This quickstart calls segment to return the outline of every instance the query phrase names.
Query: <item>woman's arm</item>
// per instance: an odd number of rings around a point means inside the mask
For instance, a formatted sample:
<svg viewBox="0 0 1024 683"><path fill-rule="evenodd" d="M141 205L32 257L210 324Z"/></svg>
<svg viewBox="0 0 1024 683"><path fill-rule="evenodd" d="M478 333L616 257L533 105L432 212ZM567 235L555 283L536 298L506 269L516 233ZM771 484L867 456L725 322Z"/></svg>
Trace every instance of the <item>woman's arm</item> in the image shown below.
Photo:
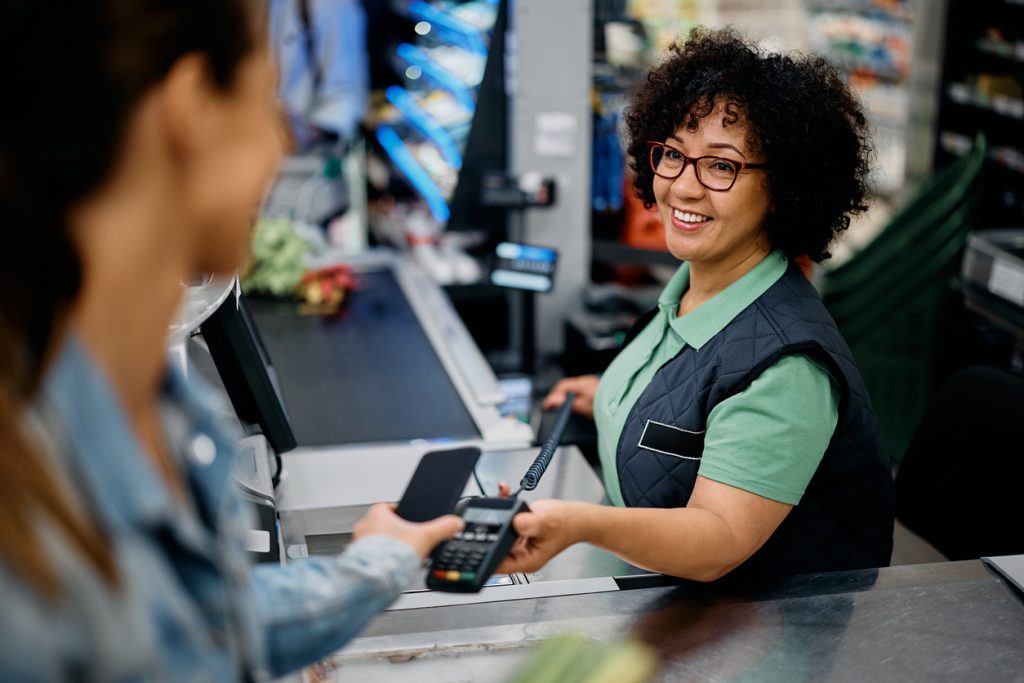
<svg viewBox="0 0 1024 683"><path fill-rule="evenodd" d="M267 663L273 676L279 676L309 665L339 649L355 636L409 585L420 569L421 559L406 543L384 536L373 536L354 542L345 552L334 558L317 557L281 565L260 564L253 568L253 590Z"/></svg>
<svg viewBox="0 0 1024 683"><path fill-rule="evenodd" d="M715 580L738 566L763 545L802 496L828 446L837 423L839 396L826 368L804 356L786 356L764 371L746 390L718 404L709 415L700 470L686 508L622 508L563 501L540 501L530 506L536 513L517 516L516 528L525 539L515 546L508 562L499 569L534 571L556 554L576 542L587 542L610 551L639 567L694 580Z"/></svg>
<svg viewBox="0 0 1024 683"><path fill-rule="evenodd" d="M574 543L586 542L609 551L634 565L653 571L700 581L711 581L723 576L746 560L763 545L793 507L699 476L687 507L666 509L650 508L618 508L574 501L541 501L531 504L532 512L518 515L513 524L521 537L498 572L536 571L554 556Z"/></svg>
<svg viewBox="0 0 1024 683"><path fill-rule="evenodd" d="M462 520L454 515L447 515L425 523L411 523L396 516L391 505L377 504L355 526L353 543L336 558L312 558L285 565L258 565L253 570L253 586L269 664L273 675L280 675L310 664L339 649L360 631L410 584L420 571L423 560L435 546L463 528Z"/></svg>

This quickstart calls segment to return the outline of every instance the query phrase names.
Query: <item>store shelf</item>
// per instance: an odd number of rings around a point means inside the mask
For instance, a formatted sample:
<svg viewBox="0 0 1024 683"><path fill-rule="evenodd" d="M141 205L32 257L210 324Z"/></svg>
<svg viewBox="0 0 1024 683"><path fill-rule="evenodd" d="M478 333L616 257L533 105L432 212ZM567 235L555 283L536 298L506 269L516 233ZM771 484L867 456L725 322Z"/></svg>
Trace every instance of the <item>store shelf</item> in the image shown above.
<svg viewBox="0 0 1024 683"><path fill-rule="evenodd" d="M990 95L981 92L966 83L950 83L946 89L946 94L949 100L957 104L968 106L987 111L1009 119L1024 120L1024 99L998 95Z"/></svg>
<svg viewBox="0 0 1024 683"><path fill-rule="evenodd" d="M407 43L403 43L396 47L396 55L408 65L418 67L424 75L446 90L457 100L459 104L470 112L475 111L475 101L472 90L478 83L466 83L432 59L423 49Z"/></svg>
<svg viewBox="0 0 1024 683"><path fill-rule="evenodd" d="M501 34L496 33L500 14L506 10L499 0L472 0L457 2L445 0L392 0L388 3L392 13L412 22L416 37L395 47L389 56L398 72L404 74L404 83L387 88L372 120L377 129L377 140L393 166L425 202L435 220L447 224L454 210L457 217L464 214L460 174L479 154L471 138L482 88L489 88L482 80L493 57L489 52L492 40L503 39L506 23L500 23ZM487 115L493 93L488 89L483 114Z"/></svg>
<svg viewBox="0 0 1024 683"><path fill-rule="evenodd" d="M989 150L988 157L992 162L1008 170L1024 175L1024 150L1006 146L993 145ZM972 139L968 136L951 131L941 131L940 136L940 144L943 149L956 156L963 156L971 149Z"/></svg>
<svg viewBox="0 0 1024 683"><path fill-rule="evenodd" d="M811 7L809 31L812 37L812 47L844 71L855 72L893 83L903 83L909 75L911 52L911 27L908 20L879 8L866 15L857 11L856 3L846 2L848 8L823 10Z"/></svg>
<svg viewBox="0 0 1024 683"><path fill-rule="evenodd" d="M877 0L807 0L807 6L810 10L827 12L834 11L848 13L853 12L873 18L879 16L908 23L912 23L914 19L914 3L906 0L899 2L881 2Z"/></svg>
<svg viewBox="0 0 1024 683"><path fill-rule="evenodd" d="M489 36L496 20L498 7L500 0L471 0L457 4L443 3L439 6L435 3L426 2L429 6L466 26L476 29L479 34ZM389 5L393 12L408 19L415 21L421 19L413 13L413 6L425 0L391 0Z"/></svg>
<svg viewBox="0 0 1024 683"><path fill-rule="evenodd" d="M471 52L459 46L443 45L422 46L422 50L426 53L427 57L441 68L450 73L468 88L475 90L479 86L482 79L486 63L486 56Z"/></svg>
<svg viewBox="0 0 1024 683"><path fill-rule="evenodd" d="M420 164L409 147L390 126L384 125L377 129L377 140L394 164L426 202L434 218L440 222L446 222L450 216L450 209L443 193L434 180Z"/></svg>
<svg viewBox="0 0 1024 683"><path fill-rule="evenodd" d="M408 16L413 20L424 23L417 26L417 33L424 35L434 34L441 42L459 46L478 55L485 56L487 52L487 46L484 38L481 34L480 30L448 12L422 1L415 1L408 4L406 11Z"/></svg>
<svg viewBox="0 0 1024 683"><path fill-rule="evenodd" d="M388 101L403 115L406 120L426 138L436 145L444 158L455 171L462 167L462 156L455 140L449 133L421 108L414 97L406 90L397 86L391 86L386 90L385 95Z"/></svg>
<svg viewBox="0 0 1024 683"><path fill-rule="evenodd" d="M936 123L935 164L940 167L959 154L965 136L973 139L976 133L984 133L990 145L985 183L981 189L976 225L1019 225L1024 218L1024 195L1022 185L1024 144L1021 132L1024 128L1024 13L1024 1L995 0L979 3L972 0L947 0L947 14L944 43L945 47Z"/></svg>
<svg viewBox="0 0 1024 683"><path fill-rule="evenodd" d="M885 195L897 192L904 184L907 162L907 153L910 70L913 51L911 47L916 22L922 21L913 11L915 3L910 1L876 0L806 0L804 4L808 19L808 34L811 51L822 55L843 73L847 82L859 94L872 130L878 158L869 181L873 191Z"/></svg>
<svg viewBox="0 0 1024 683"><path fill-rule="evenodd" d="M464 2L449 7L448 12L457 19L476 28L489 36L496 22L500 0L472 0L468 2Z"/></svg>
<svg viewBox="0 0 1024 683"><path fill-rule="evenodd" d="M1016 40L1012 42L1006 41L994 41L984 38L980 38L975 42L975 46L978 51L986 55L1011 62L1020 63L1024 63L1024 41Z"/></svg>

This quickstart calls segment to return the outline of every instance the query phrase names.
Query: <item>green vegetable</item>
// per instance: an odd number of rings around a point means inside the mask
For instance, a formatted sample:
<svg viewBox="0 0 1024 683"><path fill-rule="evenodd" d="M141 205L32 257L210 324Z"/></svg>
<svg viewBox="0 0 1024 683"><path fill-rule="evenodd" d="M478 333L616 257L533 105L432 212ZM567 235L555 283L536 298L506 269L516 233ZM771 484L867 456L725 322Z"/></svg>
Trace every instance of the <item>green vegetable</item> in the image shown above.
<svg viewBox="0 0 1024 683"><path fill-rule="evenodd" d="M282 218L262 218L257 221L252 240L252 259L249 267L241 280L242 289L246 294L255 293L281 297L292 296L306 269L304 257L310 250L309 246L294 230L290 220Z"/></svg>
<svg viewBox="0 0 1024 683"><path fill-rule="evenodd" d="M649 683L657 672L657 660L654 654L648 647L631 640L618 643L605 643L589 640L578 634L566 634L544 641L508 683Z"/></svg>
<svg viewBox="0 0 1024 683"><path fill-rule="evenodd" d="M565 673L570 670L574 663L587 650L587 640L578 634L566 634L544 641L540 645L517 675L512 678L508 683L558 683Z"/></svg>

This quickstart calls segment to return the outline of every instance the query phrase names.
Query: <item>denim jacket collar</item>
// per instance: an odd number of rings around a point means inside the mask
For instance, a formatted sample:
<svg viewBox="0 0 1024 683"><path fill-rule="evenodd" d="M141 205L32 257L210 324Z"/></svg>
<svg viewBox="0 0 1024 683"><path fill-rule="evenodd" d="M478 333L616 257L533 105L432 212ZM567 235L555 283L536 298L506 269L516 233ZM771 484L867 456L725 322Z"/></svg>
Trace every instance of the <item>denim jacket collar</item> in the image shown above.
<svg viewBox="0 0 1024 683"><path fill-rule="evenodd" d="M72 335L64 344L44 383L44 391L48 401L59 413L65 431L57 437L66 440L70 464L90 492L104 494L91 496L96 512L109 528L152 527L178 516L177 506L162 479L143 452L143 448L129 423L123 407L112 386L80 340ZM185 379L172 364L165 378L163 389L165 397L172 398L189 415L193 432L188 438L195 438L209 427L214 436L219 433L209 423L210 407L188 387ZM189 476L200 507L205 508L204 503L216 499L231 473L231 458L220 457L197 468L186 462L184 473ZM231 446L215 436L217 453ZM216 516L216 510L202 509L208 519Z"/></svg>

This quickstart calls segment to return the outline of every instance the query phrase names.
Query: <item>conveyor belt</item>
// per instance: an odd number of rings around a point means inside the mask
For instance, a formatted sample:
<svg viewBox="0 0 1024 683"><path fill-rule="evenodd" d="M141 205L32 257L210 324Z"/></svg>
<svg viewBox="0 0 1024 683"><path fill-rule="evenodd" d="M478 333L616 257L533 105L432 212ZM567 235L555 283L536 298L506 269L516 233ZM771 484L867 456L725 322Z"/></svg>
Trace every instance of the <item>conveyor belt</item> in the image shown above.
<svg viewBox="0 0 1024 683"><path fill-rule="evenodd" d="M360 273L361 289L353 294L337 316L300 316L294 302L250 300L251 309L281 384L293 429L300 447L389 442L406 442L414 439L479 438L479 432L418 321L391 270Z"/></svg>

